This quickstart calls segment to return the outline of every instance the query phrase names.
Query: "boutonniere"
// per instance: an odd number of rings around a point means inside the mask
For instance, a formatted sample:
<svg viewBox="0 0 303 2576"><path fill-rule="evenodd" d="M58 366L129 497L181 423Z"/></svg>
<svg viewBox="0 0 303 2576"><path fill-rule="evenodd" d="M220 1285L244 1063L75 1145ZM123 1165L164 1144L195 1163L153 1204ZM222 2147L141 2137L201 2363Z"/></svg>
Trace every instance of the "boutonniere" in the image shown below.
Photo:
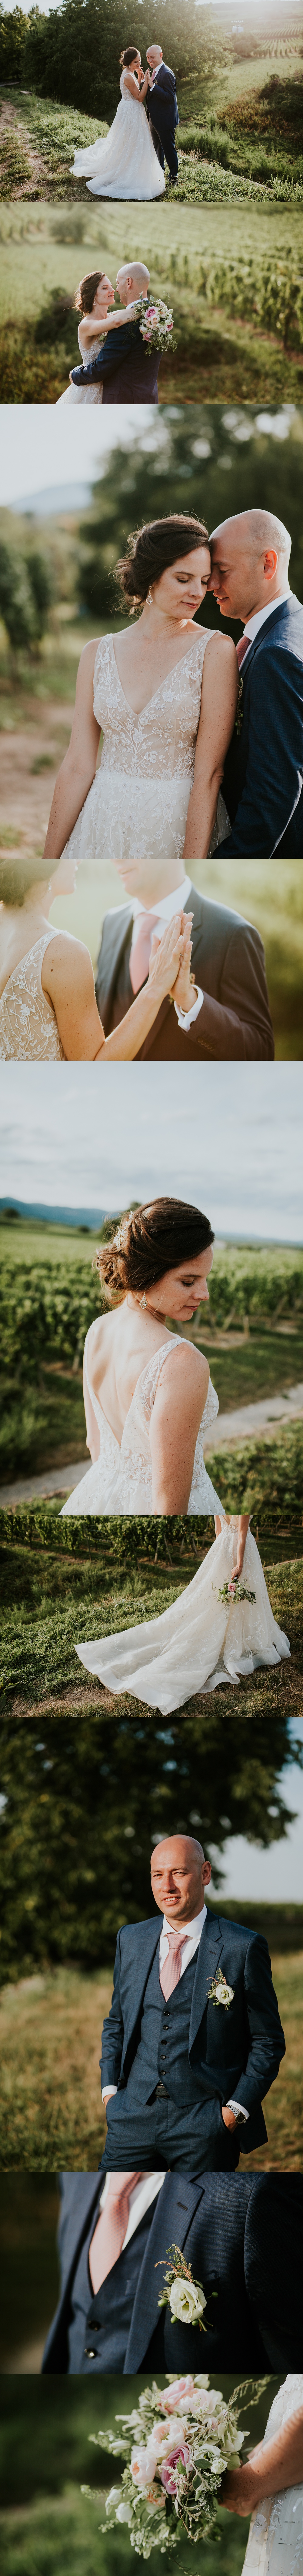
<svg viewBox="0 0 303 2576"><path fill-rule="evenodd" d="M244 709L243 702L243 681L240 674L239 679L237 706L235 720L235 731L239 737L243 720Z"/></svg>
<svg viewBox="0 0 303 2576"><path fill-rule="evenodd" d="M224 1975L218 1971L213 1979L209 1989L209 2001L217 2006L221 2005L227 2010L234 1999L234 1990L228 1984Z"/></svg>
<svg viewBox="0 0 303 2576"><path fill-rule="evenodd" d="M198 2325L200 2331L206 2331L203 2314L207 2303L202 2284L193 2280L191 2266L186 2264L182 2253L178 2246L172 2245L165 2258L168 2267L165 2273L165 2283L158 2302L159 2308L169 2303L172 2321L180 2321L184 2324ZM218 2296L214 2291L211 2296ZM161 2268L158 2264L154 2268Z"/></svg>

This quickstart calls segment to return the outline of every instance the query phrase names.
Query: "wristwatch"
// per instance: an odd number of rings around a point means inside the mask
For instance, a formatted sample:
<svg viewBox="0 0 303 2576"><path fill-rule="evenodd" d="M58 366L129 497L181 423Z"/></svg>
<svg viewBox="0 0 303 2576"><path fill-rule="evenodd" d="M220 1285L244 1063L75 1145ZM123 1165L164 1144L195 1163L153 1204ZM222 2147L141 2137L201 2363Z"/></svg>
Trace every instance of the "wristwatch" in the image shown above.
<svg viewBox="0 0 303 2576"><path fill-rule="evenodd" d="M243 2111L240 2106L230 2102L225 2104L222 2108L231 2108L236 2125L246 2125L245 2113Z"/></svg>

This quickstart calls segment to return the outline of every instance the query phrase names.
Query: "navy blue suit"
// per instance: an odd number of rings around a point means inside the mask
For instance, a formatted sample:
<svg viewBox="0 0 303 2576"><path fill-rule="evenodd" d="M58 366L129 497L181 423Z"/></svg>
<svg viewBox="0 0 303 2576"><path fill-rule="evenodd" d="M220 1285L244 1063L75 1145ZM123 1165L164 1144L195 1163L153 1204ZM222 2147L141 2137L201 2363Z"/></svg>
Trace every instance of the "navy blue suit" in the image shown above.
<svg viewBox="0 0 303 2576"><path fill-rule="evenodd" d="M160 363L161 351L145 349L140 330L140 318L124 323L121 333L109 334L98 355L86 366L79 365L72 370L73 383L86 388L88 384L103 381L103 403L131 399L135 401L158 402L157 381Z"/></svg>
<svg viewBox="0 0 303 2576"><path fill-rule="evenodd" d="M179 123L175 76L171 68L162 61L158 69L152 90L148 91L146 104L152 138L160 164L163 170L167 161L171 178L176 178L178 173L178 159L175 142L175 131Z"/></svg>
<svg viewBox="0 0 303 2576"><path fill-rule="evenodd" d="M177 2165L194 2172L208 2170L228 2169L237 2149L249 2153L267 2138L261 2102L277 2075L286 2048L271 1976L268 1946L263 1936L208 1912L197 1954L166 2003L159 1984L159 1939L163 1918L122 1927L117 1939L112 2006L103 2026L101 2087L117 2086L117 2092L108 2105L108 2135L102 2169L120 2169L128 2164L147 2171L152 2165ZM249 2118L232 2133L222 2121L222 2107L230 2097L239 2101ZM209 1987L218 1969L234 1992L228 2008L209 2001Z"/></svg>
<svg viewBox="0 0 303 2576"><path fill-rule="evenodd" d="M89 2291L88 2252L99 2213L100 2175L63 2173L59 2238L61 2289L56 2314L48 2333L42 2365L43 2374L74 2372L94 2375L121 2370L126 2375L152 2369L182 2372L201 2368L250 2372L268 2365L273 2372L299 2369L301 2358L303 2185L299 2175L204 2176L193 2180L181 2172L167 2175L157 2197L94 2299ZM171 2320L170 2310L158 2308L168 2247L177 2243L194 2277L202 2282L207 2298L207 2326L202 2340L199 2330Z"/></svg>
<svg viewBox="0 0 303 2576"><path fill-rule="evenodd" d="M240 733L234 732L225 763L223 790L232 827L231 837L220 845L220 857L287 855L300 857L303 853L303 607L292 593L281 606L278 599L249 648L241 669L243 716Z"/></svg>

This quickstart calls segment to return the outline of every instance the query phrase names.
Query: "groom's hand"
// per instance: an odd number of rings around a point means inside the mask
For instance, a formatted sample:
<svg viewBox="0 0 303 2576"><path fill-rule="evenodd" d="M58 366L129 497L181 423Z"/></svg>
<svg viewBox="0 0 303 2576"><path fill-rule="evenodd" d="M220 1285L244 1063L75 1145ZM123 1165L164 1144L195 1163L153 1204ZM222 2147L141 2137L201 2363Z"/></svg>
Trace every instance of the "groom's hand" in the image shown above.
<svg viewBox="0 0 303 2576"><path fill-rule="evenodd" d="M222 2107L222 2117L224 2124L228 2129L233 2130L236 2128L237 2124L235 2116L233 2112L229 2106Z"/></svg>

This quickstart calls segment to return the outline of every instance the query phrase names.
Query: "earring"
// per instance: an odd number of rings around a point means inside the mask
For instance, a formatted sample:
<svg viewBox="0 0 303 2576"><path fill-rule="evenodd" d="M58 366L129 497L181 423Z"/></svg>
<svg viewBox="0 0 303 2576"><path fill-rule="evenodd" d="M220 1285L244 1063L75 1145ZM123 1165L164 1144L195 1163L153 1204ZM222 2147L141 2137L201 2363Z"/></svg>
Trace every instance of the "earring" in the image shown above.
<svg viewBox="0 0 303 2576"><path fill-rule="evenodd" d="M146 1309L146 1295L144 1291L143 1294L139 1302L140 1302L140 1306L144 1309Z"/></svg>
<svg viewBox="0 0 303 2576"><path fill-rule="evenodd" d="M153 593L152 586L150 586L147 596L147 602L151 607L153 604Z"/></svg>

